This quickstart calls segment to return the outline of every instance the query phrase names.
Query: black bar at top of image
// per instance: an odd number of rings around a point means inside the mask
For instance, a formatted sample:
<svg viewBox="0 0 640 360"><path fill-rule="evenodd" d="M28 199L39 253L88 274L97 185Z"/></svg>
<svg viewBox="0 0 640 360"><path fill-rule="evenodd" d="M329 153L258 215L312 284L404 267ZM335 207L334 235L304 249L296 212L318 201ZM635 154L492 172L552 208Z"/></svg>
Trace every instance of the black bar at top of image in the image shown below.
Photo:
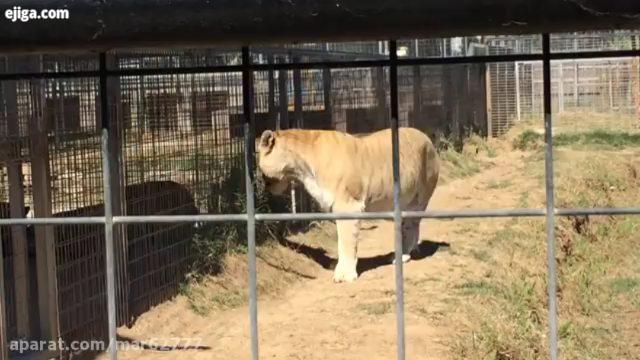
<svg viewBox="0 0 640 360"><path fill-rule="evenodd" d="M640 28L640 2L629 0L487 0L481 1L459 0L343 0L339 1L223 0L216 1L202 0L116 0L108 1L80 0L63 2L58 0L0 0L0 52L95 51L102 51L118 47L136 47L207 46L213 44L233 46L314 41L347 41L476 35L480 33L497 35L551 32L564 32ZM63 9L68 11L68 19L23 21L5 16L7 10L12 11L16 5L28 10Z"/></svg>

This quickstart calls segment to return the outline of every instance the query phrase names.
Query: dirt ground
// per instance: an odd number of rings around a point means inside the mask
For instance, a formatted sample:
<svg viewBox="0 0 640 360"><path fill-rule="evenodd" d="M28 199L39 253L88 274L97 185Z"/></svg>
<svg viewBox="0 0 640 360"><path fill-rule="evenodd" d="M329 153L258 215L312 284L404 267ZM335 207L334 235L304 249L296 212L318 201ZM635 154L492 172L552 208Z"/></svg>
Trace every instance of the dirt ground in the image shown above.
<svg viewBox="0 0 640 360"><path fill-rule="evenodd" d="M354 284L334 284L331 280L331 270L314 263L315 270L310 279L299 281L278 296L258 300L260 359L393 359L396 355L396 332L394 266L390 263L393 247L392 222L379 222L376 228L366 231L359 249L361 276ZM453 290L468 276L477 276L489 266L472 256L473 251L487 249L486 240L503 226L505 219L485 219L481 220L424 220L421 226L422 256L405 265L406 359L449 359L451 340L461 332L456 316L461 300ZM165 351L151 349L120 351L120 359L247 359L251 357L247 305L227 311L219 311L203 316L190 309L184 297L180 296L173 301L160 305L139 318L132 329L122 328L117 332L122 340L140 341L151 344L171 344L171 338L196 338L201 340L190 344L183 340L184 347ZM519 198L529 191L543 191L525 172L522 153L511 151L491 159L492 165L470 177L449 182L438 187L431 204L431 209L490 208L517 207ZM327 254L318 249L317 239L308 239L302 234L291 238L314 255L318 264L335 258L334 246L325 246Z"/></svg>

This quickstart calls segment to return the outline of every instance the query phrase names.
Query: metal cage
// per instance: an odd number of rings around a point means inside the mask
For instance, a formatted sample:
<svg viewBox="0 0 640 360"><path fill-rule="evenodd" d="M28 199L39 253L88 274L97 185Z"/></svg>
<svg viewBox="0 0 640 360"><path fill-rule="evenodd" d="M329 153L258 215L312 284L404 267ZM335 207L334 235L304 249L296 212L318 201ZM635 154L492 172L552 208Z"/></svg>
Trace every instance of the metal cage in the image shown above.
<svg viewBox="0 0 640 360"><path fill-rule="evenodd" d="M554 222L557 216L640 214L640 207L559 209L555 207L553 167L552 128L551 61L562 59L585 59L599 57L625 57L640 56L640 50L622 50L575 52L551 52L549 34L543 34L541 53L465 56L397 58L398 43L393 39L386 43L387 57L373 59L294 62L260 62L255 60L250 47L242 47L238 65L221 65L216 63L194 64L176 68L147 68L108 67L106 54L100 53L98 68L81 71L52 73L32 72L0 74L0 80L41 79L70 79L94 77L97 96L84 101L95 101L99 112L101 168L96 170L102 173L102 198L105 205L95 214L71 217L37 217L30 219L0 219L0 225L55 225L92 226L99 230L105 254L106 289L98 289L106 293L109 348L111 358L116 359L116 327L119 310L116 283L121 275L118 268L114 231L119 231L119 225L129 225L128 232L135 232L132 225L145 224L154 230L156 226L203 222L233 222L246 223L248 246L249 272L249 306L252 358L258 359L258 335L256 273L256 223L266 221L331 220L342 219L390 219L395 221L395 271L397 330L397 359L405 359L402 242L401 225L402 219L413 218L452 219L457 218L518 217L544 217L546 221L548 276L548 292L549 342L551 358L557 360L558 348L557 305ZM496 209L449 211L403 211L399 205L399 196L398 129L400 123L412 117L400 112L403 96L415 96L404 93L401 78L415 75L401 71L406 66L441 65L457 64L469 67L468 76L473 77L473 65L505 63L515 61L542 61L543 106L545 130L546 207L539 209ZM254 200L255 180L252 172L257 113L254 106L262 91L277 93L261 84L261 74L265 71L277 72L284 83L290 71L295 79L298 71L306 71L319 73L348 67L373 68L388 72L389 84L383 84L384 94L370 94L384 110L389 109L391 121L383 126L391 126L393 147L394 211L362 213L257 213ZM113 201L112 165L119 161L110 144L114 136L120 136L109 121L114 110L109 97L112 77L120 77L128 82L139 81L137 77L201 73L236 73L241 84L242 124L243 148L238 148L239 143L229 143L229 148L244 156L244 182L246 189L246 212L231 214L136 215L134 211L126 215L114 215L114 207L119 205ZM311 89L297 100L310 108L324 102L322 89ZM179 119L173 95L162 96L163 105L156 100L152 108L160 108ZM83 116L68 123L53 123L74 133L83 126ZM62 100L61 107L80 108L81 99L70 96ZM213 100L203 105L213 109L220 98L202 87L203 96ZM279 122L296 115L287 112L279 117ZM207 120L200 120L194 126L212 126ZM199 120L201 117L197 105L193 110ZM287 91L286 85L277 91ZM148 123L152 127L160 124ZM377 81L374 75L370 81ZM137 279L145 276L137 274Z"/></svg>

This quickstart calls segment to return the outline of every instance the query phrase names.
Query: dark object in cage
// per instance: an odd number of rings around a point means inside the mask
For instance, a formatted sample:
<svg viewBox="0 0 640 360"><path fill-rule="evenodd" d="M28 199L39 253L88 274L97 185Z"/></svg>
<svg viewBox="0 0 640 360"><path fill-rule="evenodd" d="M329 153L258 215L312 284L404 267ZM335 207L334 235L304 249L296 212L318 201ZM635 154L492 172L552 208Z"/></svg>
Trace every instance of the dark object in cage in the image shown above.
<svg viewBox="0 0 640 360"><path fill-rule="evenodd" d="M148 130L154 131L159 130L176 130L178 127L178 111L179 95L175 93L160 93L158 94L146 94L145 102L146 106L145 111L145 117L147 121Z"/></svg>
<svg viewBox="0 0 640 360"><path fill-rule="evenodd" d="M126 228L128 243L127 263L129 282L129 300L127 325L131 325L133 320L152 307L177 294L179 284L183 281L187 271L190 258L189 248L194 232L194 223L172 223L168 224L154 223L152 224L129 224ZM126 186L126 215L194 215L199 213L192 194L185 186L172 181L154 181Z"/></svg>
<svg viewBox="0 0 640 360"><path fill-rule="evenodd" d="M353 134L369 133L388 128L388 119L376 115L380 111L376 108L362 108L360 109L345 109L344 114L346 126L346 132ZM362 119L368 119L365 121Z"/></svg>
<svg viewBox="0 0 640 360"><path fill-rule="evenodd" d="M121 124L124 129L132 129L132 108L131 101L125 97L120 99L119 109L121 113ZM97 94L95 97L95 128L91 127L92 132L95 129L102 129L102 121L100 105L100 99Z"/></svg>
<svg viewBox="0 0 640 360"><path fill-rule="evenodd" d="M138 316L152 307L176 295L180 284L186 275L190 258L189 248L194 232L193 223L163 224L143 224L129 224L123 227L125 240L115 244L126 244L126 251L116 251L121 254L126 254L126 259L116 259L118 304L118 325L131 325ZM60 334L65 341L106 339L106 305L104 237L104 230L101 225L63 225L54 227L58 289L58 298ZM198 213L193 196L183 185L170 181L153 181L126 186L126 215L192 215ZM54 214L54 217L104 216L103 203ZM32 248L34 243L33 227L29 227L28 238ZM5 284L13 283L7 277ZM4 208L0 202L0 211ZM31 258L36 255L30 252ZM32 273L35 277L35 268ZM10 238L9 231L6 236Z"/></svg>
<svg viewBox="0 0 640 360"><path fill-rule="evenodd" d="M17 301L14 280L15 273L14 268L14 257L16 256L13 244L13 232L11 227L0 227L0 236L2 243L2 250L4 277L4 286L5 302L7 309L15 309ZM16 311L6 311L6 318L7 334L9 338L15 338L17 335L17 315ZM0 218L10 218L10 204L7 202L0 202ZM25 207L24 216L29 212L29 207Z"/></svg>
<svg viewBox="0 0 640 360"><path fill-rule="evenodd" d="M227 91L196 91L191 94L191 104L193 113L192 122L193 129L202 130L212 129L216 117L214 112L228 109L229 96Z"/></svg>
<svg viewBox="0 0 640 360"><path fill-rule="evenodd" d="M81 130L80 97L76 95L70 95L72 96L55 97L46 99L45 108L45 116L49 132L61 133L59 132L74 133Z"/></svg>

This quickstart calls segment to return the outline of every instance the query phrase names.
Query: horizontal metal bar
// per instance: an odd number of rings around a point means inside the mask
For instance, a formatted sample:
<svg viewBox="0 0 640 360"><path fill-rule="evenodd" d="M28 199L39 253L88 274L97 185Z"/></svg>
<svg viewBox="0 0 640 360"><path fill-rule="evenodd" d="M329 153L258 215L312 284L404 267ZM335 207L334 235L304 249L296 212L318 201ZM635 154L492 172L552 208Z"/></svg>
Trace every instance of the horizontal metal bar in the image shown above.
<svg viewBox="0 0 640 360"><path fill-rule="evenodd" d="M256 220L263 221L277 221L300 220L359 220L368 219L372 220L377 219L393 219L393 212L364 212L360 213L297 213L261 214L256 214Z"/></svg>
<svg viewBox="0 0 640 360"><path fill-rule="evenodd" d="M539 217L547 215L545 209L470 209L467 210L402 211L402 218L422 218L441 219L474 218L523 217ZM393 212L356 212L352 213L270 213L256 214L256 221L291 221L314 220L381 220L385 219L390 220L394 219ZM114 223L169 223L192 222L242 222L247 220L247 214L202 214L198 215L149 215L127 216L113 216ZM0 226L21 225L59 225L82 224L105 224L105 217L56 217L54 218L16 218L0 219ZM604 215L640 215L640 207L626 207L624 208L567 208L554 210L557 216Z"/></svg>
<svg viewBox="0 0 640 360"><path fill-rule="evenodd" d="M82 78L99 77L100 73L99 69L94 71L88 71L56 72L13 73L0 74L0 81L16 81L20 80L43 79L50 79L73 78Z"/></svg>
<svg viewBox="0 0 640 360"><path fill-rule="evenodd" d="M629 207L625 208L588 208L566 209L556 209L554 213L558 216L569 216L592 215L640 215L640 207Z"/></svg>
<svg viewBox="0 0 640 360"><path fill-rule="evenodd" d="M105 224L105 217L49 217L47 218L10 218L0 219L0 226L21 225L62 225L85 224Z"/></svg>
<svg viewBox="0 0 640 360"><path fill-rule="evenodd" d="M463 64L472 63L506 62L542 60L542 54L507 54L505 55L468 56L456 57L410 58L396 59L398 66L431 65ZM329 68L333 69L342 68L369 67L391 66L391 60L387 59L377 59L375 60L327 61L291 63L263 64L257 64L253 65L254 71L308 69L324 69Z"/></svg>
<svg viewBox="0 0 640 360"><path fill-rule="evenodd" d="M247 221L247 214L201 214L199 215L150 215L128 216L114 216L113 219L114 223L169 223L192 222L242 222Z"/></svg>
<svg viewBox="0 0 640 360"><path fill-rule="evenodd" d="M162 75L192 74L203 73L223 73L236 72L240 73L242 70L242 65L211 65L209 66L183 67L153 68L143 68L121 69L114 69L106 71L108 76L139 76Z"/></svg>
<svg viewBox="0 0 640 360"><path fill-rule="evenodd" d="M556 60L587 59L602 58L629 57L636 57L640 56L640 49L635 49L633 50L612 50L596 51L574 52L560 52L550 53L550 60Z"/></svg>
<svg viewBox="0 0 640 360"><path fill-rule="evenodd" d="M397 60L398 66L433 65L443 65L485 63L516 62L523 61L543 61L543 54L516 54L434 58L406 58ZM290 63L264 64L251 64L252 71L261 71L320 69L333 69L379 67L385 67L391 64L389 59L379 59L375 60L364 60ZM114 69L106 71L107 76L143 76L183 74L218 73L241 72L242 67L238 65L216 65L210 66L167 68L119 69ZM53 72L0 74L0 81L9 81L33 79L50 79L100 77L100 71ZM550 54L552 60L560 60L627 57L640 56L640 50L618 50L614 51L568 52Z"/></svg>
<svg viewBox="0 0 640 360"><path fill-rule="evenodd" d="M444 219L467 218L485 218L508 217L537 217L544 216L546 212L544 209L495 209L489 210L476 209L472 210L462 210L440 211L402 211L402 218L421 218Z"/></svg>

